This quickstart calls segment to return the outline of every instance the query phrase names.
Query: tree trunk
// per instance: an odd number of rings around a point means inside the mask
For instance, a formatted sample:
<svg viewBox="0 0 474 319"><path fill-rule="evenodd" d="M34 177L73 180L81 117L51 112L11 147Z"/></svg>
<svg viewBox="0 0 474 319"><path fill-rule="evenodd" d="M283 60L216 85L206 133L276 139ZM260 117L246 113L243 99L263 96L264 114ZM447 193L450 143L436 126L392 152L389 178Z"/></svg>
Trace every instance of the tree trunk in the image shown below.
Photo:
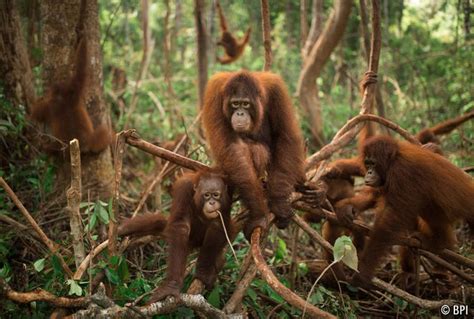
<svg viewBox="0 0 474 319"><path fill-rule="evenodd" d="M207 45L207 35L204 17L204 0L195 0L195 8L194 12L197 35L198 61L198 93L199 109L203 108L202 107L203 97L205 88L208 78L208 68Z"/></svg>
<svg viewBox="0 0 474 319"><path fill-rule="evenodd" d="M72 0L66 2L53 0L43 0L41 4L41 19L43 23L43 50L44 54L43 69L43 77L46 89L54 83L61 81L71 76L73 68L75 48L77 41L81 8L81 0ZM103 95L102 61L101 57L98 12L98 3L93 0L83 0L85 4L83 22L83 33L87 36L88 44L90 76L85 98L88 112L94 126L103 123L111 124L110 111L104 104ZM94 200L100 198L106 201L112 196L113 184L113 169L110 148L98 154L82 154L82 166L83 194L90 194L90 199ZM59 159L58 163L59 167L56 183L56 188L65 189L70 183L70 162Z"/></svg>
<svg viewBox="0 0 474 319"><path fill-rule="evenodd" d="M305 44L308 34L308 24L307 19L308 13L307 15L308 7L308 0L300 0L300 36L301 48L303 48Z"/></svg>
<svg viewBox="0 0 474 319"><path fill-rule="evenodd" d="M323 67L328 60L332 52L339 42L343 35L352 7L352 1L346 0L336 0L334 3L334 10L327 23L324 30L311 50L300 74L297 92L302 106L309 115L311 130L317 146L323 146L323 140L322 131L323 125L322 114L320 102L318 95L318 88L316 80L321 73Z"/></svg>
<svg viewBox="0 0 474 319"><path fill-rule="evenodd" d="M164 24L163 43L164 65L164 73L165 81L167 85L167 92L170 97L175 97L175 93L172 84L172 66L173 64L171 52L171 45L170 34L169 21L171 13L171 9L170 7L169 0L165 0L166 14L165 13Z"/></svg>
<svg viewBox="0 0 474 319"><path fill-rule="evenodd" d="M305 43L302 49L302 53L303 61L305 61L308 55L322 31L323 21L324 20L323 15L323 0L313 0L312 9L312 20L310 30L308 35L305 39Z"/></svg>
<svg viewBox="0 0 474 319"><path fill-rule="evenodd" d="M272 55L271 40L271 31L270 16L270 12L268 0L261 0L261 8L262 26L263 34L264 56L264 71L270 71L271 69L273 57Z"/></svg>
<svg viewBox="0 0 474 319"><path fill-rule="evenodd" d="M12 101L14 105L24 104L29 109L35 97L33 82L33 78L30 66L27 52L21 31L20 20L19 14L14 0L2 0L0 4L0 71L2 75L2 81L4 85L5 94L8 100Z"/></svg>

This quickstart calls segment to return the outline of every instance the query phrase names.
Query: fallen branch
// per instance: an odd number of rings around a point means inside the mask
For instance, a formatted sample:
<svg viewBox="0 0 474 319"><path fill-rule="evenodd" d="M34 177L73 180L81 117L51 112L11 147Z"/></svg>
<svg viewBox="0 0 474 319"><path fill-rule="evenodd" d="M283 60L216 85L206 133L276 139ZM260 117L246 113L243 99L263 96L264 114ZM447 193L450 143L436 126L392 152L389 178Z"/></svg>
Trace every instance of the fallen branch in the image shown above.
<svg viewBox="0 0 474 319"><path fill-rule="evenodd" d="M436 301L423 299L415 296L405 291L387 283L377 278L372 279L372 284L379 289L387 292L423 309L438 310L440 309L442 305L452 305L457 302L453 300L440 300Z"/></svg>
<svg viewBox="0 0 474 319"><path fill-rule="evenodd" d="M225 319L243 318L241 314L227 315L222 311L210 305L202 295L180 294L180 298L168 297L165 301L157 302L147 306L141 307L122 307L115 305L106 309L99 309L96 307L91 307L88 309L79 311L68 318L75 319L102 318L140 318L151 317L160 314L167 314L173 311L180 306L184 306L200 313L204 314L206 318Z"/></svg>
<svg viewBox="0 0 474 319"><path fill-rule="evenodd" d="M436 255L428 251L423 250L419 250L419 253L423 256L427 257L428 258L439 265L447 269L461 278L470 283L474 283L474 278L468 274L464 273L463 271Z"/></svg>
<svg viewBox="0 0 474 319"><path fill-rule="evenodd" d="M109 240L106 240L94 248L94 250L89 253L84 259L77 269L73 276L73 279L77 281L81 279L91 261L106 248L108 247Z"/></svg>
<svg viewBox="0 0 474 319"><path fill-rule="evenodd" d="M50 239L48 237L40 227L10 187L2 177L0 177L0 184L5 190L8 195L11 199L39 236L41 241L50 251L52 253L58 258L63 269L67 274L71 278L73 274L69 267L66 263L61 255L57 253L59 246Z"/></svg>
<svg viewBox="0 0 474 319"><path fill-rule="evenodd" d="M87 306L90 302L90 298L86 297L73 298L61 297L56 296L49 292L44 290L40 289L30 292L18 292L14 290L8 285L4 279L0 277L0 295L12 301L19 303L28 303L38 301L42 301L47 302L57 307L68 308L72 308L83 307Z"/></svg>
<svg viewBox="0 0 474 319"><path fill-rule="evenodd" d="M335 316L320 309L308 303L288 288L284 286L272 272L266 263L261 253L260 246L260 237L261 229L257 228L252 232L251 243L251 249L255 264L263 279L284 299L293 306L303 311L306 307L306 312L312 316L319 318L336 318Z"/></svg>
<svg viewBox="0 0 474 319"><path fill-rule="evenodd" d="M301 201L292 202L292 207L299 210L319 215L320 216L337 224L338 220L336 214L321 208L315 208ZM469 268L474 269L474 261L470 259L460 255L453 251L448 249L444 249L440 252L429 251L432 253L436 254L449 261L454 262ZM400 236L394 245L402 245L419 249L419 251L428 251L420 248L420 244L419 241L413 238L409 237ZM348 227L351 230L359 232L365 236L370 236L371 228L362 222L355 219ZM300 219L303 223L307 224L304 220ZM317 242L320 242L318 238ZM428 258L430 256L424 256Z"/></svg>
<svg viewBox="0 0 474 319"><path fill-rule="evenodd" d="M242 278L238 281L234 290L231 296L222 310L226 313L233 313L241 303L245 295L248 288L255 277L257 273L257 269L256 265L252 261L249 265Z"/></svg>
<svg viewBox="0 0 474 319"><path fill-rule="evenodd" d="M26 231L30 233L30 235L37 239L41 240L41 238L36 232L32 230L28 227L20 223L6 215L4 215L0 214L0 221L10 225L16 228L21 232Z"/></svg>
<svg viewBox="0 0 474 319"><path fill-rule="evenodd" d="M448 306L457 302L453 300L445 300L435 301L423 299L415 296L403 290L396 287L377 278L373 278L372 283L376 287L381 290L385 291L393 295L403 299L408 302L424 309L438 310L441 306L447 304ZM333 248L331 244L324 239L305 222L302 218L298 216L294 216L293 219L301 228L309 234L312 239L321 244L322 247L326 249L330 248L331 254ZM434 256L438 258L440 257ZM429 254L434 255L430 253Z"/></svg>

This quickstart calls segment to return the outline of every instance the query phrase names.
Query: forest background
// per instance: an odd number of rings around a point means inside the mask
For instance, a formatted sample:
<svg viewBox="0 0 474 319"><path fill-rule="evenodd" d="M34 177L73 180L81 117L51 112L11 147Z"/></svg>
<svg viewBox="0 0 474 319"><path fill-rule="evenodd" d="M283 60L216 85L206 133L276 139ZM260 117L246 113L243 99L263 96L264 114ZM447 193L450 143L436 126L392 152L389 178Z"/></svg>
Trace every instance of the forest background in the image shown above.
<svg viewBox="0 0 474 319"><path fill-rule="evenodd" d="M90 96L97 102L92 111L94 117L110 122L116 132L131 128L135 128L143 139L157 143L173 140L182 133L188 135L186 155L207 164L211 163L204 141L195 122L199 109L200 74L197 44L196 8L200 8L206 34L206 75L242 69L262 70L265 63L259 1L221 1L231 29L240 37L248 27L253 27L250 41L242 57L231 65L220 65L215 58L223 52L216 44L220 31L213 1L102 0L90 8L85 27L92 37L96 82ZM381 4L382 44L378 76L382 105L378 104L377 112L414 134L424 128L474 109L474 39L471 28L472 5L467 1L420 0L400 1L382 0ZM16 13L20 32L31 72L25 71L30 89L28 94L19 94L9 77L0 82L0 173L49 237L70 248L68 217L64 212L68 179L63 160L54 160L39 150L35 141L41 130L27 116L31 96L41 96L50 85L70 72L72 50L60 51L60 47L69 47L77 24L77 9L68 12L67 6L53 1L15 1L15 10L5 3L0 6L2 15ZM367 68L367 62L359 1L354 2L342 37L315 77L317 89L316 103L321 107L321 114L304 106L298 93L298 84L308 57L304 49L314 14L312 1L287 0L270 2L273 65L272 71L281 75L289 88L311 154L328 142L347 120L359 113L361 100L358 83ZM58 295L86 295L88 283L69 281L66 286L61 264L29 231L20 232L3 218L0 222L0 277L6 278L17 291L29 291L40 286ZM164 274L165 258L161 252L164 246L161 240L128 253L129 263L125 258L101 259L94 265L96 274L104 270L108 281L115 286L114 299L123 304L152 289ZM136 210L141 212L168 211L170 198L166 191L169 181L155 187L144 204L140 201L162 167L160 162L130 147L124 157L121 190L123 215L129 215ZM83 158L84 184L81 211L87 218L85 225L91 247L99 242L99 229L110 222L112 190L102 182L114 176L110 152L99 158ZM307 279L308 264L303 261L298 264L296 281L285 277L292 259L289 234L271 233L268 245L273 254L268 263L282 275L281 280L301 292L309 291L313 280ZM242 302L259 318L271 312L281 317L299 315L298 311L287 305L274 308L284 300L261 279L255 279ZM471 120L442 139L442 147L449 160L460 167L474 166L474 124ZM310 298L312 303L334 314L350 317L369 306L345 294L319 286ZM226 266L217 285L206 297L213 306L220 309L234 289L239 267L228 253ZM52 309L45 303L38 302L28 307L1 300L0 316L43 317ZM2 188L0 192L0 216L23 220ZM314 1L319 3L318 19L322 27L341 1ZM411 305L396 297L384 310L391 314L410 310ZM240 234L234 245L240 259L246 255L248 246ZM355 148L346 147L335 157L349 157L355 153ZM182 308L175 316L190 315L189 309ZM472 255L472 246L461 248ZM61 40L51 42L59 33Z"/></svg>

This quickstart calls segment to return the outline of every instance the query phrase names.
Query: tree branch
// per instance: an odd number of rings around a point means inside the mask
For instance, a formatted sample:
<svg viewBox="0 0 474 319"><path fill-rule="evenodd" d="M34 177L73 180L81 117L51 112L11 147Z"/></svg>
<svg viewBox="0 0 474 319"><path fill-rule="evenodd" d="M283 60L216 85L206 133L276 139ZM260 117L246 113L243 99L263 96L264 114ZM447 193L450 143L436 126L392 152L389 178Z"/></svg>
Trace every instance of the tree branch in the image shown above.
<svg viewBox="0 0 474 319"><path fill-rule="evenodd" d="M261 253L260 246L260 237L261 229L257 228L252 232L251 243L251 249L255 264L263 279L284 299L293 306L301 310L306 309L306 312L311 315L318 318L336 318L336 317L308 303L280 282L267 265Z"/></svg>
<svg viewBox="0 0 474 319"><path fill-rule="evenodd" d="M28 221L32 227L38 234L42 241L50 251L52 253L58 258L62 267L69 277L72 278L73 274L69 267L66 263L61 255L57 253L59 246L51 240L50 240L21 202L13 191L2 177L0 177L0 184L5 190L8 195L23 215Z"/></svg>

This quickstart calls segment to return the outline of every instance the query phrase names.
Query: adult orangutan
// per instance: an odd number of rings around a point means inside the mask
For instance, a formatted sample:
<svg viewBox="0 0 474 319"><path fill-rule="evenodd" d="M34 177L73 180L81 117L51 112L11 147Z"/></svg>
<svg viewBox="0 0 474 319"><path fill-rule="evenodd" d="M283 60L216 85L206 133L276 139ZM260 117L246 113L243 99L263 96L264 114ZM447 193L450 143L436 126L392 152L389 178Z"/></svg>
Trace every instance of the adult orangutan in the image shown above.
<svg viewBox="0 0 474 319"><path fill-rule="evenodd" d="M369 239L360 257L360 273L356 273L352 279L354 284L368 287L378 265L390 246L394 244L399 235L408 232L420 240L421 246L435 251L439 251L444 248L454 248L456 240L453 230L453 222L458 219L465 219L470 222L474 222L474 183L471 177L443 157L419 146L404 142L399 142L387 136L379 136L367 140L363 147L364 166L367 172L365 176L365 183L367 187L361 194L342 201L360 211L374 206L376 210L376 220Z"/></svg>
<svg viewBox="0 0 474 319"><path fill-rule="evenodd" d="M215 74L208 82L205 94L202 117L205 133L214 158L228 176L232 184L236 186L244 203L250 209L250 217L243 229L248 239L254 228L266 226L266 214L270 211L276 215L276 223L279 228L286 228L293 213L288 198L296 184L303 184L305 180L304 169L304 147L303 140L287 88L280 76L267 72L256 72L241 71ZM266 188L262 185L262 180L266 180Z"/></svg>

